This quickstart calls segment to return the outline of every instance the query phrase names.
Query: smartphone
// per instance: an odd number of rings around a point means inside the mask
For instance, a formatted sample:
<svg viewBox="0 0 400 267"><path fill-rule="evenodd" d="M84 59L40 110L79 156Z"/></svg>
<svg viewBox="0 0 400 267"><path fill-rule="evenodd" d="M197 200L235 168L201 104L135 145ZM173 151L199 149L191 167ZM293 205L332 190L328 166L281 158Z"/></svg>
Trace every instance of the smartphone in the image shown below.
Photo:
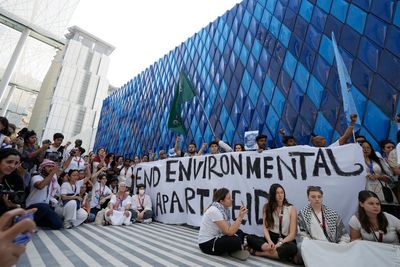
<svg viewBox="0 0 400 267"><path fill-rule="evenodd" d="M245 206L243 201L241 199L241 203L242 207L246 207L245 208L247 207ZM243 219L242 222L244 224L248 221L245 219Z"/></svg>
<svg viewBox="0 0 400 267"><path fill-rule="evenodd" d="M14 244L19 245L24 245L28 243L31 239L32 233L30 232L25 232L27 233L22 233L17 235L13 242ZM34 214L29 212L24 215L15 217L14 221L14 225L15 224L23 220L27 220L28 219L33 220L34 218Z"/></svg>

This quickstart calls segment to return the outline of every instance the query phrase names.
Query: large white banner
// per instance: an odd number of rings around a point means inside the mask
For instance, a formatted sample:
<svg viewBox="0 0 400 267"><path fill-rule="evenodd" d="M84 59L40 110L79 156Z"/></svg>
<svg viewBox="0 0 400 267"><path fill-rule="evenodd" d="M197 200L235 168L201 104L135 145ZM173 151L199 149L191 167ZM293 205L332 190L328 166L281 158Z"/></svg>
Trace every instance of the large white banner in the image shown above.
<svg viewBox="0 0 400 267"><path fill-rule="evenodd" d="M330 148L317 148L306 146L287 147L261 152L236 152L213 155L169 159L135 165L134 173L137 178L136 184L142 183L146 184L146 191L152 198L154 212L158 220L165 223L176 224L186 223L193 226L199 226L205 209L211 204L214 190L223 187L229 188L233 197L232 218L235 219L242 202L246 205L249 211L242 229L249 233L262 234L262 209L267 200L270 186L274 183L279 183L284 187L288 201L294 205L298 211L308 203L306 192L309 185L320 186L324 192L324 203L339 212L342 216L346 225L357 206L357 196L359 191L364 189L366 176L364 165L364 160L361 148L357 143L343 146Z"/></svg>
<svg viewBox="0 0 400 267"><path fill-rule="evenodd" d="M303 240L301 248L302 256L305 266L310 267L318 267L322 266L326 267L347 266L352 266L375 267L379 266L392 267L396 267L400 266L400 246L392 244L389 244L359 240L350 243L342 244L338 244L315 240Z"/></svg>

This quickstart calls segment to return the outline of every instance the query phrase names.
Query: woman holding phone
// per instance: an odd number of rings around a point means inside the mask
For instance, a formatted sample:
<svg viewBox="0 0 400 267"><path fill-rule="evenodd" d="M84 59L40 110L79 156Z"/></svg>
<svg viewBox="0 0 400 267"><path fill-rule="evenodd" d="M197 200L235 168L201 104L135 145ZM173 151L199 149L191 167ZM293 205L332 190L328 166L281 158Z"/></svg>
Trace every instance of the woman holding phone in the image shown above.
<svg viewBox="0 0 400 267"><path fill-rule="evenodd" d="M213 197L213 203L208 207L203 216L199 232L198 241L199 247L204 253L214 255L220 255L228 252L233 257L242 260L246 260L249 256L249 252L243 249L244 236L245 234L239 229L244 217L247 213L247 209L243 206L241 206L237 219L231 224L230 220L231 216L230 217L231 212L229 209L232 205L232 198L229 190L225 188L222 188L215 191Z"/></svg>

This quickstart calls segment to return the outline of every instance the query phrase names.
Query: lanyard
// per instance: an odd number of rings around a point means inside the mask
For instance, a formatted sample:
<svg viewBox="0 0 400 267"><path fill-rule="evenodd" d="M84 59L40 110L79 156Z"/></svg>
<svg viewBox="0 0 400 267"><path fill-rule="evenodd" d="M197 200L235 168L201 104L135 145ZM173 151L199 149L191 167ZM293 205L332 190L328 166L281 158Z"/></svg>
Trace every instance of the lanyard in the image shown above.
<svg viewBox="0 0 400 267"><path fill-rule="evenodd" d="M13 189L9 184L7 181L7 179L4 179L4 182L6 186L7 186L9 191L13 191Z"/></svg>
<svg viewBox="0 0 400 267"><path fill-rule="evenodd" d="M76 161L78 165L78 169L79 169L81 160L81 158L80 156L78 161L76 158L78 157L75 157L74 159L75 163Z"/></svg>
<svg viewBox="0 0 400 267"><path fill-rule="evenodd" d="M118 197L117 201L119 201L118 205L117 206L122 208L122 204L124 203L122 203L125 198L124 199L124 195L121 199L118 195Z"/></svg>
<svg viewBox="0 0 400 267"><path fill-rule="evenodd" d="M373 163L371 159L370 162L368 165L369 170L371 175L375 174L373 168Z"/></svg>
<svg viewBox="0 0 400 267"><path fill-rule="evenodd" d="M323 211L321 208L322 220L322 222L321 222L313 209L311 208L312 211L314 215L321 227L327 240L331 242L331 240L327 232L326 225L326 223Z"/></svg>
<svg viewBox="0 0 400 267"><path fill-rule="evenodd" d="M52 186L52 180L48 186L47 184L47 198L49 198L50 192L50 186Z"/></svg>
<svg viewBox="0 0 400 267"><path fill-rule="evenodd" d="M383 233L380 229L379 232L379 237L376 236L375 232L371 227L370 229L376 241L382 243L383 241Z"/></svg>
<svg viewBox="0 0 400 267"><path fill-rule="evenodd" d="M54 183L55 182L53 178L55 177L53 176L50 183L47 187L47 197L49 198L52 193L53 193Z"/></svg>
<svg viewBox="0 0 400 267"><path fill-rule="evenodd" d="M279 216L279 238L282 238L282 229L283 225L282 227L283 221L283 212L284 206L282 206L281 213L277 216Z"/></svg>
<svg viewBox="0 0 400 267"><path fill-rule="evenodd" d="M70 182L71 188L71 189L74 193L76 196L76 191L77 187L76 189L76 184L72 185Z"/></svg>
<svg viewBox="0 0 400 267"><path fill-rule="evenodd" d="M144 207L144 202L145 196L142 198L138 196L140 195L136 196L138 197L138 201L140 206L141 206L142 210Z"/></svg>
<svg viewBox="0 0 400 267"><path fill-rule="evenodd" d="M101 200L99 199L103 196L106 185L105 184L102 191L101 188L101 184L99 184L99 192L98 199Z"/></svg>

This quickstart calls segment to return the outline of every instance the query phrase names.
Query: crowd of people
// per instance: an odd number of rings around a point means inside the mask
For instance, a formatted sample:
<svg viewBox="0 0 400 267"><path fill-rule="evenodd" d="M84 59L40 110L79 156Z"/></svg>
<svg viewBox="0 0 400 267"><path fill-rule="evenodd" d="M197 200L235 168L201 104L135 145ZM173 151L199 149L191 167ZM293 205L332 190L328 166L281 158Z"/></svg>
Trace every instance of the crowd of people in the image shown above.
<svg viewBox="0 0 400 267"><path fill-rule="evenodd" d="M103 225L130 225L135 222L150 223L153 218L151 197L146 194L145 184L136 184L134 173L134 166L139 163L165 159L169 157L188 157L204 155L208 149L209 154L245 151L245 146L241 143L231 146L217 138L209 144L202 144L198 151L195 143L190 143L186 151L181 150L181 139L177 135L172 155L163 150L159 150L157 155L151 151L145 155L138 155L131 159L109 153L103 148L87 153L80 140L64 143L63 133L55 133L52 140L43 140L40 147L35 132L25 128L16 133L16 125L9 124L6 118L0 116L0 216L4 214L22 214L21 208L29 210L34 216L34 221L38 226L51 229L74 228L88 221ZM345 145L351 138L362 146L367 174L365 191L359 193L360 205L359 212L349 223L351 231L349 237L339 215L334 211L322 205L323 191L319 188L311 188L306 192L311 204L301 210L298 215L294 207L288 203L283 187L278 184L271 186L269 202L264 206L264 237L247 235L240 230L241 221L248 210L242 206L238 219L231 225L228 209L231 203L229 191L222 189L215 191L213 204L205 212L199 234L199 246L202 251L211 254L231 253L242 259L250 254L299 262L298 243L296 246L297 226L301 237L338 243L361 238L367 240L376 240L380 242L399 242L392 232L400 229L398 219L381 211L380 203L398 203L400 166L397 160L395 142L388 140L381 140L381 152L374 151L373 146L362 136L353 136L353 128L358 116L352 115L349 126L341 137L330 146ZM261 134L256 137L257 151L261 152L268 149L267 136ZM295 138L281 130L282 142L285 146L298 146ZM322 136L312 136L312 142L315 147L326 147L328 141Z"/></svg>

